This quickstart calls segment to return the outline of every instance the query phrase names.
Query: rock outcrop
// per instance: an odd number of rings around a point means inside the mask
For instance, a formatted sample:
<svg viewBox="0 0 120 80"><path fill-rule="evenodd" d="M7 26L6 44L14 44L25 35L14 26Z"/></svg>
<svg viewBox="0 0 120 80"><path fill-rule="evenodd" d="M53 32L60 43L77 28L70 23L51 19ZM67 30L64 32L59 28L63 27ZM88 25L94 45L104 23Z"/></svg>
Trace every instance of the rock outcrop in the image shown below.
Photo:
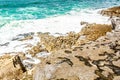
<svg viewBox="0 0 120 80"><path fill-rule="evenodd" d="M30 46L30 48L25 52L18 52L14 53L14 52L0 56L0 80L119 80L120 78L120 31L116 26L120 26L120 24L115 24L110 25L102 24L90 24L86 22L81 22L81 25L85 25L79 33L71 32L67 33L66 35L62 35L57 37L52 35L48 33L39 33L38 31L38 36L35 36L38 38L39 36L40 40L37 45L28 45L25 47ZM30 39L34 38L33 33L27 33L25 34L21 34L12 40L26 41ZM105 12L106 11L102 11L102 13L109 15L109 12L115 16L115 14L119 15L119 9L120 7L116 7L108 9L109 11ZM6 43L0 46L6 46L10 43ZM113 30L114 26L115 25L115 29ZM115 21L116 23L116 18Z"/></svg>
<svg viewBox="0 0 120 80"><path fill-rule="evenodd" d="M120 47L120 43L119 39L120 35L117 34L120 33L120 31L118 32L109 32L107 35L107 36L102 37L93 42L90 42L86 44L78 46L79 47L74 47L74 49L72 51L68 50L66 52L66 49L60 50L52 54L41 62L36 68L34 72L34 80L70 80L119 80L120 76L120 63L119 65L120 57L120 51L119 53Z"/></svg>
<svg viewBox="0 0 120 80"><path fill-rule="evenodd" d="M82 29L80 33L83 35L85 35L88 40L95 40L102 36L106 35L107 32L111 32L112 28L111 30L111 25L102 24L98 24L92 23L94 24L88 24L84 27Z"/></svg>
<svg viewBox="0 0 120 80"><path fill-rule="evenodd" d="M120 17L110 17L112 28L114 30L119 30L120 28Z"/></svg>
<svg viewBox="0 0 120 80"><path fill-rule="evenodd" d="M111 21L112 26L111 26L113 30L117 30L120 29L120 6L116 6L116 7L109 8L104 10L101 10L100 13L101 14L104 16L107 16L111 18L108 20L112 20Z"/></svg>
<svg viewBox="0 0 120 80"><path fill-rule="evenodd" d="M0 58L0 64L3 64L1 65L0 66L0 80L7 80L16 79L20 79L24 73L25 71L26 73L26 70L23 65L23 63L21 66L21 62L20 57L16 57L15 59L15 57L8 54L6 55L5 55L1 57ZM22 54L21 52L20 54Z"/></svg>
<svg viewBox="0 0 120 80"><path fill-rule="evenodd" d="M60 36L56 37L52 35L45 33L40 33L39 36L41 40L41 43L45 46L48 51L54 51L67 48L71 48L72 46L81 44L85 43L89 41L93 41L100 37L105 35L106 33L111 31L112 30L111 25L101 24L94 24L96 23L91 24L87 23L89 24L86 24L86 26L82 28L82 29L79 33L71 32L64 36ZM83 37L84 35L84 39Z"/></svg>
<svg viewBox="0 0 120 80"><path fill-rule="evenodd" d="M120 17L120 6L116 6L116 7L109 8L101 11L99 12L103 15L110 16L115 16Z"/></svg>
<svg viewBox="0 0 120 80"><path fill-rule="evenodd" d="M68 33L68 34L64 36L60 36L56 37L52 35L48 34L39 34L40 40L41 38L41 43L45 46L48 51L54 51L66 48L70 48L74 45L75 45L76 42L80 36L80 34L79 33L72 32Z"/></svg>

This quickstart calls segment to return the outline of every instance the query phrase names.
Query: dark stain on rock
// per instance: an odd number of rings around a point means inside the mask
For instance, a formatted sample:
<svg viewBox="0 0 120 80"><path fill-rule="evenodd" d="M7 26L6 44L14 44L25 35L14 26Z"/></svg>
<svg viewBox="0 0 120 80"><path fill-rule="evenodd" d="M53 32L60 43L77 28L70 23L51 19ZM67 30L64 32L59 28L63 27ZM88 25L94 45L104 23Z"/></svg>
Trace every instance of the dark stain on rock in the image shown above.
<svg viewBox="0 0 120 80"><path fill-rule="evenodd" d="M73 51L77 51L80 47L74 47Z"/></svg>
<svg viewBox="0 0 120 80"><path fill-rule="evenodd" d="M89 63L89 59L87 59L81 56L74 56L77 58L81 61L84 62L85 65L91 67L93 66Z"/></svg>
<svg viewBox="0 0 120 80"><path fill-rule="evenodd" d="M113 72L118 76L120 76L120 67L113 65L105 64L105 66L110 67L108 68L112 69Z"/></svg>
<svg viewBox="0 0 120 80"><path fill-rule="evenodd" d="M21 60L19 56L17 54L13 60L13 64L15 68L17 67L15 66L19 64L22 71L25 72L27 71L24 65L23 65Z"/></svg>
<svg viewBox="0 0 120 80"><path fill-rule="evenodd" d="M100 77L98 77L95 79L93 80L113 80L114 76L113 78L113 74L109 73L109 75L107 77L102 74L101 71L97 70L95 70L95 74L99 76Z"/></svg>
<svg viewBox="0 0 120 80"><path fill-rule="evenodd" d="M69 80L67 79L61 78L59 79L55 79L58 80Z"/></svg>
<svg viewBox="0 0 120 80"><path fill-rule="evenodd" d="M65 50L64 52L68 54L73 52L69 50Z"/></svg>
<svg viewBox="0 0 120 80"><path fill-rule="evenodd" d="M66 62L67 63L72 67L73 66L73 62L68 58L64 57L58 57L58 58L63 60L56 64L60 64Z"/></svg>
<svg viewBox="0 0 120 80"><path fill-rule="evenodd" d="M50 65L52 63L49 62L47 62L45 63Z"/></svg>
<svg viewBox="0 0 120 80"><path fill-rule="evenodd" d="M100 66L100 62L105 61L104 59L99 59L101 60L94 60L91 62L95 65L96 65Z"/></svg>
<svg viewBox="0 0 120 80"><path fill-rule="evenodd" d="M95 48L92 49L95 50Z"/></svg>

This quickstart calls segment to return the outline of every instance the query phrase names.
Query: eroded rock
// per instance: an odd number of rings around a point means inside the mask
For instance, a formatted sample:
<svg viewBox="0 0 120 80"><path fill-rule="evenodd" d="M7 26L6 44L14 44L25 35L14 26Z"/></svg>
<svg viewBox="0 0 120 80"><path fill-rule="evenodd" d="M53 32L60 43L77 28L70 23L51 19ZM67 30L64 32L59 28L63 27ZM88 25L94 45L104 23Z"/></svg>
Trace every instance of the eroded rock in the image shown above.
<svg viewBox="0 0 120 80"><path fill-rule="evenodd" d="M119 16L120 18L120 6L116 6L116 7L109 8L101 11L100 13L103 15L110 16Z"/></svg>
<svg viewBox="0 0 120 80"><path fill-rule="evenodd" d="M34 79L37 80L42 79L47 80L51 79L52 80L72 80L70 79L77 80L117 80L119 77L120 70L119 65L119 59L120 61L119 55L120 57L119 50L119 38L120 37L116 36L119 32L118 30L117 32L115 31L110 33L115 35L108 36L110 35L103 36L102 38L98 39L93 42L87 43L83 45L80 45L76 47L74 47L72 52L73 53L69 54L65 52L70 52L72 51L64 51L68 49L65 49L59 50L55 52L54 52L49 56L45 59L43 59L42 63L36 66L34 73ZM113 38L115 39L112 39Z"/></svg>

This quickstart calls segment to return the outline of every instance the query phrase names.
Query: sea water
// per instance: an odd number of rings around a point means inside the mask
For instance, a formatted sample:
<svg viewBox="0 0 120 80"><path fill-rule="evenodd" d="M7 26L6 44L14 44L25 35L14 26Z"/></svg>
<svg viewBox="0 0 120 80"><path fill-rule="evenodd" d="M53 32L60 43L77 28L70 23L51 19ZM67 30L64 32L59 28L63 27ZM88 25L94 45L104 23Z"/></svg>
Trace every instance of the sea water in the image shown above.
<svg viewBox="0 0 120 80"><path fill-rule="evenodd" d="M99 13L100 10L103 9L114 6L120 6L120 0L0 0L0 44L3 44L7 42L10 42L13 38L14 37L19 34L33 32L49 32L53 34L56 33L60 33L64 34L70 31L72 31L79 32L82 27L80 24L80 21L86 21L90 23L98 23L107 24L109 23L108 18L108 17L101 16ZM5 51L3 47L2 49L4 50L3 53ZM17 42L16 44L18 44ZM14 44L15 46L15 43Z"/></svg>

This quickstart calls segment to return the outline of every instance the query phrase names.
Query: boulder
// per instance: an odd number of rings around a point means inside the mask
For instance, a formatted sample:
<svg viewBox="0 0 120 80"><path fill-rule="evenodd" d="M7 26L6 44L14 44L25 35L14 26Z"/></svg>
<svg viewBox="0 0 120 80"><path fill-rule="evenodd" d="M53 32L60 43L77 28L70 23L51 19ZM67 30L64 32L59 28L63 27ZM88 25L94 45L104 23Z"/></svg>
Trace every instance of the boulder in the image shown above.
<svg viewBox="0 0 120 80"><path fill-rule="evenodd" d="M105 36L107 32L111 32L112 28L111 29L111 25L103 24L98 24L95 23L91 24L86 24L85 27L82 28L79 34L81 35L77 41L76 43L77 45L86 43L90 41L94 41L100 37L103 36Z"/></svg>
<svg viewBox="0 0 120 80"><path fill-rule="evenodd" d="M22 63L21 62L20 57L16 56L18 57L11 56L9 55L5 55L1 57L0 58L0 63L3 65L0 65L0 80L7 80L16 79L20 79L24 73L25 71L26 73L26 70Z"/></svg>
<svg viewBox="0 0 120 80"><path fill-rule="evenodd" d="M120 28L120 17L110 17L112 28L114 30L119 30Z"/></svg>
<svg viewBox="0 0 120 80"><path fill-rule="evenodd" d="M110 16L115 16L120 17L120 6L116 6L116 7L109 8L104 10L102 10L99 12L103 15Z"/></svg>

